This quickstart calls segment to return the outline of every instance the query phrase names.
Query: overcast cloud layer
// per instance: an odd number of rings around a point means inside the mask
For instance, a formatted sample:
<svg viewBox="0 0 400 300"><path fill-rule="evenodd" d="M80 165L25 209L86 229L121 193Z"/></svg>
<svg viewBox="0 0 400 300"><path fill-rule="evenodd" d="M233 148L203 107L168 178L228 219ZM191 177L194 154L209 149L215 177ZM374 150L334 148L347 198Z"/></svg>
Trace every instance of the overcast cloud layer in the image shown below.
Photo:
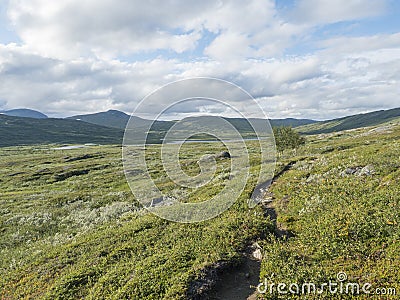
<svg viewBox="0 0 400 300"><path fill-rule="evenodd" d="M143 97L157 88L171 81L196 76L207 76L229 80L250 92L271 117L295 117L322 119L399 106L400 76L400 23L397 19L400 12L398 1L362 0L315 0L281 1L254 0L248 1L199 1L77 0L54 1L48 0L8 0L0 5L0 110L21 107L37 109L53 116L63 116L115 109L131 112ZM213 111L213 107L202 107L201 111Z"/></svg>

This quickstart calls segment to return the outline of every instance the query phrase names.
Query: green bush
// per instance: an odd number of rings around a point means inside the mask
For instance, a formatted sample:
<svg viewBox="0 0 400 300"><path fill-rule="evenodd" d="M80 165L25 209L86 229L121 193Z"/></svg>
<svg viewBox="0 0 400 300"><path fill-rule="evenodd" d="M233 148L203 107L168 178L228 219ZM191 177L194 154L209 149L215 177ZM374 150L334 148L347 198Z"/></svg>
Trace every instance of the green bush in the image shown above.
<svg viewBox="0 0 400 300"><path fill-rule="evenodd" d="M299 148L301 145L305 144L305 138L303 137L297 132L290 127L286 126L282 126L280 127L275 127L273 130L275 138L276 145L278 152L282 153L285 150L291 150Z"/></svg>

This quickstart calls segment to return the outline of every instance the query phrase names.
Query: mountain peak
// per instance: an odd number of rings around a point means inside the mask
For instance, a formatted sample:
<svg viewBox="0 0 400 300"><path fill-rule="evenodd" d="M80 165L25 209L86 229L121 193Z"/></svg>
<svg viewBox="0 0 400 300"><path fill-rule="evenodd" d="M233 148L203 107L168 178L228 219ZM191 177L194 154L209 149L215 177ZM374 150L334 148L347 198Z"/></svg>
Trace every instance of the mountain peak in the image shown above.
<svg viewBox="0 0 400 300"><path fill-rule="evenodd" d="M30 109L25 108L21 108L19 109L15 109L3 111L0 111L0 113L4 114L5 115L19 117L26 117L39 119L43 119L48 118L48 116L38 111Z"/></svg>
<svg viewBox="0 0 400 300"><path fill-rule="evenodd" d="M112 114L114 115L127 116L127 114L123 112L118 110L111 109L105 112L106 113Z"/></svg>

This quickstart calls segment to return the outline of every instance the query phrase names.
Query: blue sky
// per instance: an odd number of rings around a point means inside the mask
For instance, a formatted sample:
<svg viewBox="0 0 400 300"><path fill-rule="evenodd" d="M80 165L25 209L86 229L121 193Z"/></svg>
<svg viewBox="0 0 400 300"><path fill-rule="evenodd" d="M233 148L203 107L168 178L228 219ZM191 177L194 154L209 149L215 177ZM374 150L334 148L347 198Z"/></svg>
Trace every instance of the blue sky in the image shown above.
<svg viewBox="0 0 400 300"><path fill-rule="evenodd" d="M0 41L2 44L13 43L19 43L21 42L9 21L7 14L8 1L5 1L0 3Z"/></svg>
<svg viewBox="0 0 400 300"><path fill-rule="evenodd" d="M37 109L55 117L113 109L130 112L144 96L170 81L199 76L207 76L229 80L250 92L271 117L296 117L322 119L399 106L397 98L400 87L400 1L324 0L273 1L265 0L237 1L161 1L156 5L141 1L107 0L102 1L86 0L51 1L47 0L9 0L0 2L0 110L21 107Z"/></svg>

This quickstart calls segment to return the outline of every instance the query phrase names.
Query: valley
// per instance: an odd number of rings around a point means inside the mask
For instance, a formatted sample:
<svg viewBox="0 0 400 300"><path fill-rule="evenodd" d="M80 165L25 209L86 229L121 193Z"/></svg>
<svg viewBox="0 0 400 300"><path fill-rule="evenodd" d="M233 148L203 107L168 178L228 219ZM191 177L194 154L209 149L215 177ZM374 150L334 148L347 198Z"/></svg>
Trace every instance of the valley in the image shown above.
<svg viewBox="0 0 400 300"><path fill-rule="evenodd" d="M0 266L2 276L0 282L1 297L7 299L34 298L47 299L64 298L109 299L113 298L154 299L205 299L208 292L219 287L218 275L229 269L242 277L241 264L244 260L243 253L255 242L260 246L262 257L259 283L274 274L276 282L322 282L335 279L337 272L345 272L353 281L370 282L373 287L391 287L399 289L399 229L400 123L390 122L379 126L325 134L308 136L306 144L295 153L286 150L278 159L276 174L284 170L264 195L265 203L276 212L276 216L266 214L266 209L262 204L250 209L247 204L256 183L250 180L240 197L230 209L218 217L201 223L183 224L163 220L145 211L128 189L121 163L121 147L117 145L90 145L84 148L55 150L51 147L37 146L4 147L0 149L1 163L0 183L2 192L0 198L1 237ZM223 148L217 143L185 143L182 154L182 162L189 174L197 174L196 160L203 153L218 153ZM194 201L206 200L223 188L229 161L223 160L218 163L217 177L207 189L196 194ZM161 169L155 178L162 189L173 190L173 183L164 179ZM158 165L156 159L159 145L148 146L150 164ZM251 155L251 170L257 171L257 152ZM278 294L261 294L259 298L288 298ZM277 235L279 230L290 231L290 238ZM255 141L247 141L248 149L253 149ZM213 275L208 270L219 270Z"/></svg>

